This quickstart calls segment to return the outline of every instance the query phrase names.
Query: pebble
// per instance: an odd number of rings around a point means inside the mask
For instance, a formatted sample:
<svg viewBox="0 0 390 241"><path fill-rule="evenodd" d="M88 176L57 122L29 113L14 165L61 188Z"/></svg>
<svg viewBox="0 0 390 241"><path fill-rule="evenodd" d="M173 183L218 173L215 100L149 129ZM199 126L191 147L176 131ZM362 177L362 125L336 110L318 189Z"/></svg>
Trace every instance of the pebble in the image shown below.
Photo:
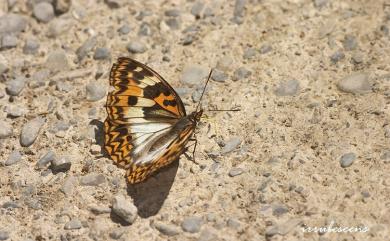
<svg viewBox="0 0 390 241"><path fill-rule="evenodd" d="M152 33L152 31L148 23L144 22L143 22L140 27L138 34L138 35L143 36L150 36Z"/></svg>
<svg viewBox="0 0 390 241"><path fill-rule="evenodd" d="M176 30L180 29L181 24L178 18L170 18L166 20L165 19L165 23L169 26L171 30Z"/></svg>
<svg viewBox="0 0 390 241"><path fill-rule="evenodd" d="M244 52L243 58L246 59L250 59L254 57L255 57L255 56L257 52L257 50L256 49L251 47L252 48L247 48Z"/></svg>
<svg viewBox="0 0 390 241"><path fill-rule="evenodd" d="M345 54L340 50L338 50L330 56L330 60L334 63L336 63L345 58Z"/></svg>
<svg viewBox="0 0 390 241"><path fill-rule="evenodd" d="M72 164L68 156L63 156L59 158L55 158L51 163L51 165L50 167L53 172L65 172L69 170Z"/></svg>
<svg viewBox="0 0 390 241"><path fill-rule="evenodd" d="M48 30L46 34L49 37L54 38L59 36L65 33L68 33L74 24L73 20L67 17L62 17L64 18L58 18L54 19L49 23Z"/></svg>
<svg viewBox="0 0 390 241"><path fill-rule="evenodd" d="M246 0L236 0L235 3L234 10L233 15L234 13L233 22L240 24L243 22L243 18L245 9Z"/></svg>
<svg viewBox="0 0 390 241"><path fill-rule="evenodd" d="M228 76L227 74L220 70L216 69L214 69L212 73L211 78L212 79L215 81L220 82L225 82L227 80Z"/></svg>
<svg viewBox="0 0 390 241"><path fill-rule="evenodd" d="M351 57L353 62L355 63L353 64L359 64L363 62L364 56L361 52L357 52L353 53Z"/></svg>
<svg viewBox="0 0 390 241"><path fill-rule="evenodd" d="M238 69L234 71L233 78L232 77L233 81L243 80L241 79L247 78L252 74L250 70L249 70L244 67L242 67L238 68Z"/></svg>
<svg viewBox="0 0 390 241"><path fill-rule="evenodd" d="M244 171L242 168L234 167L229 171L229 176L232 177L234 177L242 174Z"/></svg>
<svg viewBox="0 0 390 241"><path fill-rule="evenodd" d="M105 86L95 82L90 82L90 83L86 85L86 97L88 101L97 101L103 98L106 94L106 90Z"/></svg>
<svg viewBox="0 0 390 241"><path fill-rule="evenodd" d="M21 208L22 207L20 203L13 201L8 201L4 203L3 202L2 208L9 209Z"/></svg>
<svg viewBox="0 0 390 241"><path fill-rule="evenodd" d="M6 90L9 95L13 96L17 96L20 94L24 87L26 82L26 80L24 77L20 76L17 77L7 82Z"/></svg>
<svg viewBox="0 0 390 241"><path fill-rule="evenodd" d="M196 85L202 84L209 73L209 71L206 67L194 64L190 64L190 65L185 66L182 72L181 77L181 81L186 84L191 86Z"/></svg>
<svg viewBox="0 0 390 241"><path fill-rule="evenodd" d="M237 229L241 226L241 222L238 220L234 218L229 218L227 221L227 226L231 228Z"/></svg>
<svg viewBox="0 0 390 241"><path fill-rule="evenodd" d="M35 4L33 8L33 16L39 21L45 23L47 23L54 18L54 9L52 5L50 3L46 2L42 2Z"/></svg>
<svg viewBox="0 0 390 241"><path fill-rule="evenodd" d="M191 9L191 14L195 16L197 20L198 19L201 17L201 13L204 7L204 3L199 1L198 1L194 3Z"/></svg>
<svg viewBox="0 0 390 241"><path fill-rule="evenodd" d="M86 55L95 47L97 43L97 39L96 36L93 36L89 38L76 50L76 54L77 56L79 61L83 60Z"/></svg>
<svg viewBox="0 0 390 241"><path fill-rule="evenodd" d="M260 48L260 52L261 54L265 54L271 51L272 51L272 46L265 44L266 45L262 45Z"/></svg>
<svg viewBox="0 0 390 241"><path fill-rule="evenodd" d="M351 166L356 159L356 157L355 153L350 152L352 153L347 153L343 155L342 156L340 159L340 163L341 167L345 168Z"/></svg>
<svg viewBox="0 0 390 241"><path fill-rule="evenodd" d="M27 108L24 106L12 105L8 105L7 107L6 105L5 111L7 112L7 116L12 117L10 118L15 118L23 116L28 112Z"/></svg>
<svg viewBox="0 0 390 241"><path fill-rule="evenodd" d="M383 159L385 163L390 163L390 150L386 150L381 154L380 158L382 161Z"/></svg>
<svg viewBox="0 0 390 241"><path fill-rule="evenodd" d="M74 176L69 176L64 182L60 189L60 191L64 193L67 196L72 196L74 189L78 182L78 179Z"/></svg>
<svg viewBox="0 0 390 241"><path fill-rule="evenodd" d="M50 163L56 158L56 154L52 151L51 150L46 153L46 154L41 157L37 163L37 167L39 168L43 168L47 166Z"/></svg>
<svg viewBox="0 0 390 241"><path fill-rule="evenodd" d="M165 12L165 16L172 17L176 17L180 16L181 13L179 9L170 9L166 11Z"/></svg>
<svg viewBox="0 0 390 241"><path fill-rule="evenodd" d="M319 9L325 7L327 5L328 1L329 0L314 0L314 6Z"/></svg>
<svg viewBox="0 0 390 241"><path fill-rule="evenodd" d="M123 5L123 1L119 0L106 0L104 1L107 5L108 6L113 9L119 8Z"/></svg>
<svg viewBox="0 0 390 241"><path fill-rule="evenodd" d="M10 154L8 158L5 162L5 166L10 166L15 164L21 161L22 157L22 156L19 151L16 150L14 151Z"/></svg>
<svg viewBox="0 0 390 241"><path fill-rule="evenodd" d="M220 59L219 59L217 63L217 69L219 69L223 71L229 71L231 68L233 63L233 59L230 57L225 57Z"/></svg>
<svg viewBox="0 0 390 241"><path fill-rule="evenodd" d="M279 216L280 216L288 212L289 211L288 207L287 207L283 205L275 205L273 208L273 215L278 217Z"/></svg>
<svg viewBox="0 0 390 241"><path fill-rule="evenodd" d="M68 60L66 54L63 50L55 50L49 54L46 60L46 67L52 72L62 71L65 70L69 69L69 65Z"/></svg>
<svg viewBox="0 0 390 241"><path fill-rule="evenodd" d="M195 40L195 38L192 34L188 34L186 35L185 35L182 41L182 43L184 46L192 44Z"/></svg>
<svg viewBox="0 0 390 241"><path fill-rule="evenodd" d="M100 145L92 144L90 150L91 154L95 154L94 155L102 153L101 152L101 147Z"/></svg>
<svg viewBox="0 0 390 241"><path fill-rule="evenodd" d="M134 205L132 200L128 198L126 198L122 195L118 195L114 197L112 204L112 211L124 221L130 224L134 223L137 217L137 209Z"/></svg>
<svg viewBox="0 0 390 241"><path fill-rule="evenodd" d="M168 236L173 236L179 234L180 232L179 228L177 226L169 224L165 224L161 222L158 221L154 223L154 227L161 233Z"/></svg>
<svg viewBox="0 0 390 241"><path fill-rule="evenodd" d="M337 87L342 91L349 93L360 94L367 93L372 91L372 85L370 82L368 74L364 73L354 73L344 78L338 82Z"/></svg>
<svg viewBox="0 0 390 241"><path fill-rule="evenodd" d="M109 213L111 212L111 208L110 207L102 206L91 206L90 205L89 210L95 214L98 214L96 215L100 214Z"/></svg>
<svg viewBox="0 0 390 241"><path fill-rule="evenodd" d="M111 56L110 50L107 48L103 47L101 48L96 48L93 58L96 60L100 60L109 59Z"/></svg>
<svg viewBox="0 0 390 241"><path fill-rule="evenodd" d="M127 24L125 24L121 26L118 30L118 32L122 35L128 35L126 34L130 33L131 29L129 25Z"/></svg>
<svg viewBox="0 0 390 241"><path fill-rule="evenodd" d="M13 129L11 125L6 122L0 120L0 139L3 139L8 137L12 135L13 133Z"/></svg>
<svg viewBox="0 0 390 241"><path fill-rule="evenodd" d="M81 185L86 186L97 186L103 183L105 183L105 178L103 174L91 173L85 176L81 177L80 182Z"/></svg>
<svg viewBox="0 0 390 241"><path fill-rule="evenodd" d="M127 50L131 53L144 53L147 49L146 45L143 43L136 40L135 40L131 42L127 45Z"/></svg>
<svg viewBox="0 0 390 241"><path fill-rule="evenodd" d="M27 20L23 17L21 15L13 14L6 14L0 17L0 35L5 34L18 33L24 30L27 26Z"/></svg>
<svg viewBox="0 0 390 241"><path fill-rule="evenodd" d="M197 241L210 241L219 240L217 235L213 232L206 228L207 229L202 230L202 232L201 232Z"/></svg>
<svg viewBox="0 0 390 241"><path fill-rule="evenodd" d="M29 121L25 124L24 125L21 132L20 141L21 146L26 147L32 145L38 136L40 130L43 125L46 121L44 118L40 117L37 117Z"/></svg>
<svg viewBox="0 0 390 241"><path fill-rule="evenodd" d="M343 42L343 46L345 50L350 51L356 49L358 44L357 41L356 37L352 35L346 35Z"/></svg>
<svg viewBox="0 0 390 241"><path fill-rule="evenodd" d="M70 83L61 81L57 81L56 84L56 90L64 92L70 92L73 88L73 87Z"/></svg>
<svg viewBox="0 0 390 241"><path fill-rule="evenodd" d="M199 232L201 227L203 223L202 219L203 218L194 216L192 217L188 217L184 219L181 225L183 231L191 233L195 233Z"/></svg>
<svg viewBox="0 0 390 241"><path fill-rule="evenodd" d="M32 54L32 55L37 53L39 49L40 45L39 42L32 38L28 38L25 43L25 44L23 48L23 53L26 54Z"/></svg>
<svg viewBox="0 0 390 241"><path fill-rule="evenodd" d="M296 228L296 226L300 225L302 222L300 219L296 218L295 219L291 219L281 224L276 224L268 228L265 233L266 237L271 237L277 235L277 234L280 235L284 236L285 235Z"/></svg>
<svg viewBox="0 0 390 241"><path fill-rule="evenodd" d="M64 229L67 230L81 229L82 228L82 224L80 220L76 218L73 218L64 225Z"/></svg>
<svg viewBox="0 0 390 241"><path fill-rule="evenodd" d="M223 155L229 153L233 151L240 145L242 141L240 137L236 136L231 138L227 141L226 140L225 146L221 149L220 153Z"/></svg>
<svg viewBox="0 0 390 241"><path fill-rule="evenodd" d="M298 93L299 87L300 85L298 81L294 79L290 79L292 80L285 81L280 83L278 87L276 88L275 93L278 96L293 96Z"/></svg>
<svg viewBox="0 0 390 241"><path fill-rule="evenodd" d="M0 240L5 240L9 239L9 232L1 230L0 231Z"/></svg>
<svg viewBox="0 0 390 241"><path fill-rule="evenodd" d="M63 14L69 11L69 10L71 6L71 0L55 0L54 3L54 9L56 14L58 15Z"/></svg>
<svg viewBox="0 0 390 241"><path fill-rule="evenodd" d="M13 35L4 35L2 39L1 48L7 49L8 48L13 48L17 46L18 41L17 37L16 37Z"/></svg>
<svg viewBox="0 0 390 241"><path fill-rule="evenodd" d="M116 240L120 238L121 238L121 236L125 233L126 229L122 228L118 228L114 230L108 235L113 239Z"/></svg>

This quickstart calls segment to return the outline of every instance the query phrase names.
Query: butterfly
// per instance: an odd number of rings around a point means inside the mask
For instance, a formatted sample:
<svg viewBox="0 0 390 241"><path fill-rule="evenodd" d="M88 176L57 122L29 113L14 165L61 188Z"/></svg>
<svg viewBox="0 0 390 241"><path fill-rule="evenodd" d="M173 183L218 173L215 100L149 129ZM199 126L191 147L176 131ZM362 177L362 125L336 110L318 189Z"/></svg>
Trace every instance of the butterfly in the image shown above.
<svg viewBox="0 0 390 241"><path fill-rule="evenodd" d="M202 108L198 110L199 104L194 112L187 116L182 100L172 87L159 74L149 67L131 58L121 57L113 64L110 74L110 84L114 89L108 93L106 105L107 117L104 123L105 140L104 144L106 152L117 165L125 169L128 182L132 184L141 182L161 168L170 164L186 151L186 146L194 132L203 113Z"/></svg>

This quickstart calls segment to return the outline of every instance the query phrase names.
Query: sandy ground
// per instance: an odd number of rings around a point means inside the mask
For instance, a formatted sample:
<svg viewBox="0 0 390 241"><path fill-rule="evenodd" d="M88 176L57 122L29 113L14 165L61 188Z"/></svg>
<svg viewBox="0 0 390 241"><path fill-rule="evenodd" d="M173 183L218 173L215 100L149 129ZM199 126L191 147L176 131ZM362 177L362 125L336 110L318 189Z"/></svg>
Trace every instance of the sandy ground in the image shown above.
<svg viewBox="0 0 390 241"><path fill-rule="evenodd" d="M390 103L389 46L390 6L383 1L277 0L249 1L194 1L58 0L0 0L0 7L0 223L0 240L321 240L390 240ZM125 171L115 166L102 151L102 122L106 116L104 105L110 67L119 56L132 57L153 67L179 92L189 113L194 109L207 74L211 67L215 72L203 100L204 109L222 109L241 108L240 112L206 112L197 132L196 164L184 156L140 185L128 186L124 177ZM339 228L356 228L364 231L357 230L338 232ZM314 227L331 227L318 233Z"/></svg>

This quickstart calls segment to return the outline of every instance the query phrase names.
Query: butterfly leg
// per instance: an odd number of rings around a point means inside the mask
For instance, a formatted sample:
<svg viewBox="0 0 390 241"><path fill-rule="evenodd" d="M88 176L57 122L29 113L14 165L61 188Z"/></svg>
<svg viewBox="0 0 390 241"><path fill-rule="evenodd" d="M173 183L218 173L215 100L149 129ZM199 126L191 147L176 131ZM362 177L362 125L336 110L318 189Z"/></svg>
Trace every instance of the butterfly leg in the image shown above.
<svg viewBox="0 0 390 241"><path fill-rule="evenodd" d="M194 141L194 144L192 144L186 147L186 151L184 152L185 156L196 164L198 164L195 159L195 153L197 145L197 140L196 138L192 138L188 140L190 141ZM193 147L194 145L194 148L192 152L192 157L191 157L187 154L186 153L192 145Z"/></svg>

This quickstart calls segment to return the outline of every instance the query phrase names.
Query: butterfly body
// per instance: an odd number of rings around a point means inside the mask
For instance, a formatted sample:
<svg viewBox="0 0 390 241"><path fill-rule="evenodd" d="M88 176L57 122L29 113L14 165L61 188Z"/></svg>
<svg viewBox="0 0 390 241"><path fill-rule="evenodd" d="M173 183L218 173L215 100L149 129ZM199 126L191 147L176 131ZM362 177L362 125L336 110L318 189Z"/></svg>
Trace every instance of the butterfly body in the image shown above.
<svg viewBox="0 0 390 241"><path fill-rule="evenodd" d="M129 183L137 183L142 181L162 167L167 165L178 159L186 150L186 145L194 132L202 114L202 110L186 115L184 106L179 96L169 84L157 73L147 66L129 58L119 58L112 68L110 75L110 84L115 89L108 94L106 108L108 116L104 123L105 139L105 150L117 165L126 169Z"/></svg>

